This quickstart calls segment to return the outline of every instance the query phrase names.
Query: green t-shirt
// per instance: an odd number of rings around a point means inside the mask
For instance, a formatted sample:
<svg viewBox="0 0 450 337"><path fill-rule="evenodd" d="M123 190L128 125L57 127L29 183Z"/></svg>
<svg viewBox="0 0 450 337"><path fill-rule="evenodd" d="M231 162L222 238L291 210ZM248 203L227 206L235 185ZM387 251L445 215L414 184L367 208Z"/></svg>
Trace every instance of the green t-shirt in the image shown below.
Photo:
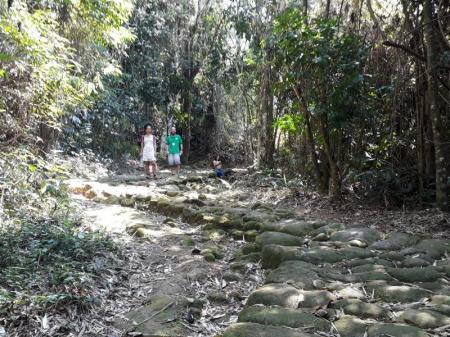
<svg viewBox="0 0 450 337"><path fill-rule="evenodd" d="M176 134L177 135L168 135L166 141L168 146L168 150L169 154L179 154L180 152L180 147L182 143L182 139L181 139L180 135Z"/></svg>

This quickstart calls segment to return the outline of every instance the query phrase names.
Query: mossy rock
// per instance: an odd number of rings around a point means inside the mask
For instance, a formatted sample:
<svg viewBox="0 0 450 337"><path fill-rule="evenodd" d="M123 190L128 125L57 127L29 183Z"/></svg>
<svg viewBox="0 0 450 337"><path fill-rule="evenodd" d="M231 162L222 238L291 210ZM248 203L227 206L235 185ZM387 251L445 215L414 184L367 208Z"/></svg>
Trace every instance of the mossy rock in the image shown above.
<svg viewBox="0 0 450 337"><path fill-rule="evenodd" d="M344 230L333 233L330 237L330 241L348 242L354 240L359 240L370 244L381 239L381 234L377 231L373 229L367 228L349 228Z"/></svg>
<svg viewBox="0 0 450 337"><path fill-rule="evenodd" d="M209 253L203 253L202 256L204 257L205 261L212 262L214 262L216 259L214 255L215 254Z"/></svg>
<svg viewBox="0 0 450 337"><path fill-rule="evenodd" d="M450 307L450 296L446 295L433 295L431 298L431 303L437 305L449 305Z"/></svg>
<svg viewBox="0 0 450 337"><path fill-rule="evenodd" d="M120 204L120 198L116 196L112 195L111 195L101 199L98 201L100 202L107 205L111 205Z"/></svg>
<svg viewBox="0 0 450 337"><path fill-rule="evenodd" d="M415 327L406 325L394 324L376 324L368 327L368 337L387 337L385 336L394 337L430 337L426 332Z"/></svg>
<svg viewBox="0 0 450 337"><path fill-rule="evenodd" d="M245 231L250 230L260 230L262 226L261 222L252 220L253 221L248 221L243 223L242 227Z"/></svg>
<svg viewBox="0 0 450 337"><path fill-rule="evenodd" d="M281 221L272 223L264 223L261 228L262 231L279 232L301 237L312 233L316 228L313 223L302 221L295 219L286 219Z"/></svg>
<svg viewBox="0 0 450 337"><path fill-rule="evenodd" d="M253 242L255 241L257 236L258 236L258 232L259 231L255 230L244 231L244 239L249 242Z"/></svg>
<svg viewBox="0 0 450 337"><path fill-rule="evenodd" d="M183 240L182 243L183 245L187 247L191 247L195 245L195 243L193 239L191 238L187 238Z"/></svg>
<svg viewBox="0 0 450 337"><path fill-rule="evenodd" d="M230 271L228 271L223 274L223 279L230 282L236 282L242 280L242 275L238 273Z"/></svg>
<svg viewBox="0 0 450 337"><path fill-rule="evenodd" d="M300 329L295 329L287 327L276 326L266 325L255 323L235 323L230 326L224 331L220 337L312 337L314 336L305 332Z"/></svg>
<svg viewBox="0 0 450 337"><path fill-rule="evenodd" d="M231 231L231 235L233 239L238 240L243 240L244 238L244 232L240 230L236 229L235 229Z"/></svg>
<svg viewBox="0 0 450 337"><path fill-rule="evenodd" d="M304 240L299 237L284 233L266 231L257 236L255 241L256 245L261 248L267 245L273 244L283 246L302 246Z"/></svg>
<svg viewBox="0 0 450 337"><path fill-rule="evenodd" d="M441 278L441 274L433 267L426 267L424 268L388 268L387 272L393 277L398 280L404 282L410 283L421 282L432 282L437 280Z"/></svg>
<svg viewBox="0 0 450 337"><path fill-rule="evenodd" d="M395 250L399 250L406 247L414 245L419 241L418 237L414 236L410 234L397 232L391 232L386 236L385 240L381 240L374 243L370 246L370 249L381 250L389 250L393 251Z"/></svg>
<svg viewBox="0 0 450 337"><path fill-rule="evenodd" d="M204 254L213 254L213 256L217 259L222 259L224 256L223 252L220 248L216 247L208 247L206 248L201 250L200 254L204 256L206 255Z"/></svg>
<svg viewBox="0 0 450 337"><path fill-rule="evenodd" d="M188 206L183 209L182 216L185 221L190 223L194 222L198 212L198 209L193 206Z"/></svg>
<svg viewBox="0 0 450 337"><path fill-rule="evenodd" d="M420 310L408 309L401 314L399 318L402 321L406 323L411 324L423 329L433 329L438 328L442 326L450 324L450 318L435 311L427 310Z"/></svg>
<svg viewBox="0 0 450 337"><path fill-rule="evenodd" d="M346 316L339 317L341 318L333 323L340 336L341 337L360 337L364 336L367 328L367 323L357 317L344 315Z"/></svg>
<svg viewBox="0 0 450 337"><path fill-rule="evenodd" d="M202 231L202 235L208 240L214 240L212 241L221 240L226 234L224 230L215 228L216 229L206 230Z"/></svg>
<svg viewBox="0 0 450 337"><path fill-rule="evenodd" d="M281 284L268 284L259 288L252 293L248 298L247 305L259 305L272 306L276 305L280 307L298 309L300 301L302 299L299 290L293 286Z"/></svg>
<svg viewBox="0 0 450 337"><path fill-rule="evenodd" d="M430 296L430 292L426 290L421 288L417 288L403 285L393 285L381 284L376 282L367 282L367 288L370 292L373 290L376 298L379 298L387 302L397 302L404 303L417 302L425 298Z"/></svg>
<svg viewBox="0 0 450 337"><path fill-rule="evenodd" d="M119 202L121 206L126 207L134 207L136 202L134 198L132 197L123 197L122 199L121 197Z"/></svg>
<svg viewBox="0 0 450 337"><path fill-rule="evenodd" d="M228 301L227 294L224 292L220 291L216 291L209 294L208 293L208 298L211 302L220 303L227 303Z"/></svg>
<svg viewBox="0 0 450 337"><path fill-rule="evenodd" d="M296 247L288 247L276 245L267 245L263 247L261 255L263 268L267 269L274 268L278 267L283 261L294 260L300 260L304 253L304 249Z"/></svg>
<svg viewBox="0 0 450 337"><path fill-rule="evenodd" d="M279 283L290 284L300 289L310 290L315 289L314 282L316 280L320 277L318 275L314 270L314 265L308 263L303 261L286 261L281 263L279 267L273 270L268 274L265 283Z"/></svg>
<svg viewBox="0 0 450 337"><path fill-rule="evenodd" d="M324 319L316 316L310 313L305 313L298 309L294 309L273 307L246 307L239 314L238 322L250 322L273 326L282 326L294 328L304 328L313 331L320 331L329 332L331 328L331 323Z"/></svg>
<svg viewBox="0 0 450 337"><path fill-rule="evenodd" d="M419 257L407 257L401 262L401 266L405 268L425 267L429 266L432 264L427 260L423 259Z"/></svg>
<svg viewBox="0 0 450 337"><path fill-rule="evenodd" d="M367 249L362 248L358 247L346 247L344 248L339 250L339 254L343 255L345 259L364 259L369 258L375 256L375 253Z"/></svg>
<svg viewBox="0 0 450 337"><path fill-rule="evenodd" d="M286 308L291 308L295 309L300 307L305 308L312 308L327 304L331 301L335 300L335 298L329 291L309 291L299 290L292 286L285 284L278 284L274 283L272 284L267 284L254 291L249 297L247 303L249 305L261 304L268 306L280 306Z"/></svg>
<svg viewBox="0 0 450 337"><path fill-rule="evenodd" d="M419 242L415 247L415 249L428 255L434 259L437 259L441 257L448 252L450 252L450 241L448 240L439 240L427 239Z"/></svg>
<svg viewBox="0 0 450 337"><path fill-rule="evenodd" d="M238 261L244 261L256 263L260 261L261 259L261 253L257 252L253 252L253 253L246 254L242 254L238 259Z"/></svg>
<svg viewBox="0 0 450 337"><path fill-rule="evenodd" d="M248 254L260 251L258 246L254 243L247 243L243 245L241 249L242 249L243 254Z"/></svg>
<svg viewBox="0 0 450 337"><path fill-rule="evenodd" d="M376 304L368 303L362 301L358 299L342 299L331 304L330 308L334 308L342 310L345 314L350 315L357 316L361 318L370 318L379 319L388 318L388 314L387 310L380 306Z"/></svg>

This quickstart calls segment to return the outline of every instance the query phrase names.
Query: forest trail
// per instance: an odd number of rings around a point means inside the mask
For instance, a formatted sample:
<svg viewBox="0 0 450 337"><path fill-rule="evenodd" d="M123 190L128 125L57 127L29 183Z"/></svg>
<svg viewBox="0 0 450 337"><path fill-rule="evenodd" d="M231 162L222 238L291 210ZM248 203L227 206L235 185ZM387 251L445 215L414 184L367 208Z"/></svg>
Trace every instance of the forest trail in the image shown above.
<svg viewBox="0 0 450 337"><path fill-rule="evenodd" d="M399 232L383 233L363 225L347 227L342 224L308 219L295 210L257 201L251 190L244 190L234 184L225 184L210 176L209 171L191 171L179 177L166 175L160 180L146 180L136 175L111 177L97 180L73 180L69 182L78 202L83 205L85 223L94 229L102 227L139 249L130 251L142 263L121 272L126 274L123 286L117 290L117 311L113 324L117 336L146 336L301 337L317 336L368 337L394 336L403 337L449 336L450 331L450 260L448 256L450 241L436 240Z"/></svg>

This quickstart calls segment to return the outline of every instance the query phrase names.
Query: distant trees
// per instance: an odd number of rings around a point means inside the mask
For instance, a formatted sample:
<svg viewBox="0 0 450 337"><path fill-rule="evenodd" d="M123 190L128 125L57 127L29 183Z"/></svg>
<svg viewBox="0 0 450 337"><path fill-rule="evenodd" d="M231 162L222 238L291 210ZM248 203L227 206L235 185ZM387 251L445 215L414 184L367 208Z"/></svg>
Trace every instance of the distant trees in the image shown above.
<svg viewBox="0 0 450 337"><path fill-rule="evenodd" d="M274 1L250 0L225 2L216 0L182 1L145 0L114 2L95 0L71 3L14 0L0 3L0 122L7 126L0 131L0 140L6 145L25 141L27 126L35 131L29 141L35 141L39 135L47 149L63 127L65 136L60 139L70 146L88 146L117 157L125 153L137 154L136 139L142 125L148 121L152 122L158 134L163 135L170 124L176 124L184 137L187 161L210 155L222 155L225 161L253 165L270 173L300 178L313 188L336 197L348 192L382 202L387 205L407 202L431 204L449 209L450 130L450 0L323 0L319 1L295 0Z"/></svg>

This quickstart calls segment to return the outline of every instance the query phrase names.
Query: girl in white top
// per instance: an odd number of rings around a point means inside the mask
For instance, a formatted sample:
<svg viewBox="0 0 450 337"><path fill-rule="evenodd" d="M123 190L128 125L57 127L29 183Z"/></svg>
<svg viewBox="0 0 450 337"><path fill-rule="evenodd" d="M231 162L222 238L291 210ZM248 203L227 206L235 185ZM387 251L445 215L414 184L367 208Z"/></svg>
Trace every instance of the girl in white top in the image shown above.
<svg viewBox="0 0 450 337"><path fill-rule="evenodd" d="M156 163L156 138L153 134L152 127L147 123L144 128L144 134L141 140L141 149L140 153L142 157L144 164L144 170L149 178L152 174L155 179L156 177L157 166Z"/></svg>

